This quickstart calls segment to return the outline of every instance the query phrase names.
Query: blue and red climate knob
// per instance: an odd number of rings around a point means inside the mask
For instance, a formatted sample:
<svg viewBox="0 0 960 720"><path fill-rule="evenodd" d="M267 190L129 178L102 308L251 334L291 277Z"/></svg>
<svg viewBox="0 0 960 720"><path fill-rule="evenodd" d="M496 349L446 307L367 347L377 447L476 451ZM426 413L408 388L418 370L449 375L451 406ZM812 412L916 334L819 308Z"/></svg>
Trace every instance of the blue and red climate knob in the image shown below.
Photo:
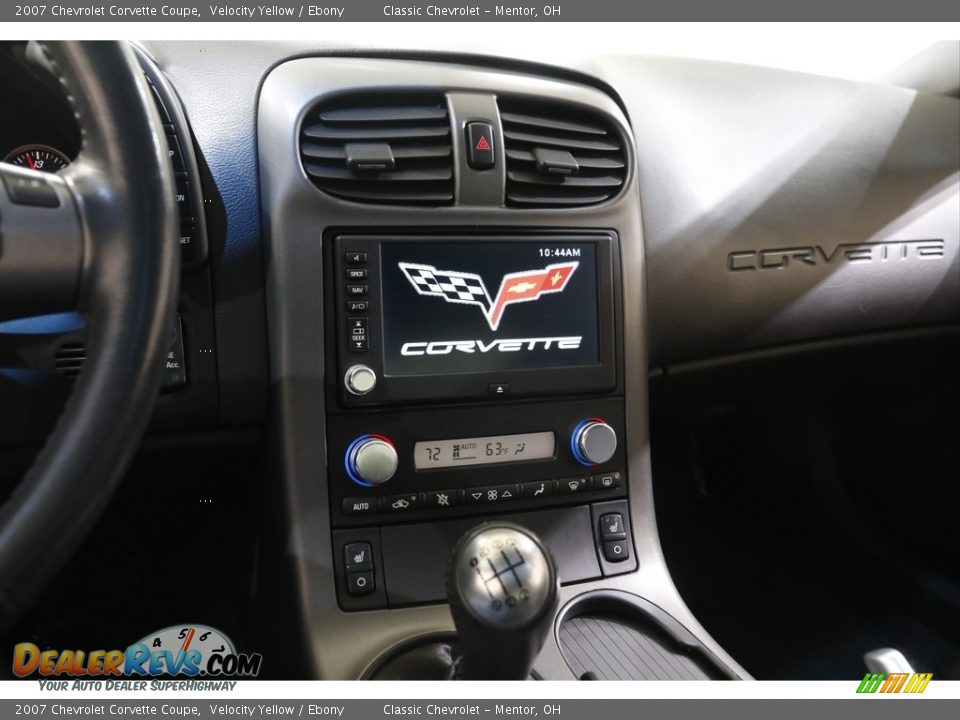
<svg viewBox="0 0 960 720"><path fill-rule="evenodd" d="M571 435L571 450L574 458L581 464L587 467L604 463L612 458L616 450L618 441L615 430L600 417L593 417L582 420L574 429Z"/></svg>
<svg viewBox="0 0 960 720"><path fill-rule="evenodd" d="M364 487L376 487L390 480L395 473L398 465L398 455L394 444L387 436L376 434L364 434L354 439L347 448L344 458L344 462L347 474L357 484Z"/></svg>

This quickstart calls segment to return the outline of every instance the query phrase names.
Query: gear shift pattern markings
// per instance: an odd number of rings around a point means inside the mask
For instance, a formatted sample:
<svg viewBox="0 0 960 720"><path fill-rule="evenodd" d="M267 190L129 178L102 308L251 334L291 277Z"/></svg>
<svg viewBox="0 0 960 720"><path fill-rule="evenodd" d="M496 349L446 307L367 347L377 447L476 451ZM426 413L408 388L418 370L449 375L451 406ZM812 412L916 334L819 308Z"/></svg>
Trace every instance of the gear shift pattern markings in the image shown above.
<svg viewBox="0 0 960 720"><path fill-rule="evenodd" d="M502 549L503 543L499 540L494 542L494 546L503 562L499 568L489 556L489 551L485 548L479 549L481 557L486 556L486 563L492 573L484 577L481 567L482 563L480 559L476 557L471 558L470 563L475 569L477 574L483 582L491 601L491 608L495 611L501 610L505 604L509 607L513 607L519 602L525 602L529 600L530 594L528 590L523 587L523 582L516 570L527 564L521 553L516 547L516 540L511 538L506 541L516 558L512 561L509 557L506 550ZM514 590L512 594L503 578L508 574L513 578ZM498 585L501 591L498 595L495 591Z"/></svg>
<svg viewBox="0 0 960 720"><path fill-rule="evenodd" d="M457 661L457 676L466 679L525 679L552 626L558 603L559 581L554 562L546 548L532 531L509 522L496 522L481 525L467 532L454 548L448 573L448 597L460 640L460 656Z"/></svg>

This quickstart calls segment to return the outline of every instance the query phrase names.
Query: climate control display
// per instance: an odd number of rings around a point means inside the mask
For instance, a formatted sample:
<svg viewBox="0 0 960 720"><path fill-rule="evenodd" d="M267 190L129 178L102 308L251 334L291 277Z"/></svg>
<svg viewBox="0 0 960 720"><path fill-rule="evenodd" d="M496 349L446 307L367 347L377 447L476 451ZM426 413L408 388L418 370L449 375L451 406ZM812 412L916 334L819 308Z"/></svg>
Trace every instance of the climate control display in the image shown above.
<svg viewBox="0 0 960 720"><path fill-rule="evenodd" d="M554 458L555 450L555 436L552 431L543 432L416 442L414 450L414 462L416 470L502 463Z"/></svg>

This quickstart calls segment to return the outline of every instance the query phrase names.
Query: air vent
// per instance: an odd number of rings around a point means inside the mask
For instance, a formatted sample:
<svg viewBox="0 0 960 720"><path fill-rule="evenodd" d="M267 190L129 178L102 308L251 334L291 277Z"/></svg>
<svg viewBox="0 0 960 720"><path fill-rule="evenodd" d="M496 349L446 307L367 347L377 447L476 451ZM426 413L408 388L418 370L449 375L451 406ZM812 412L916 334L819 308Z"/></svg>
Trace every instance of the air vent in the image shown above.
<svg viewBox="0 0 960 720"><path fill-rule="evenodd" d="M54 354L54 366L57 372L65 377L74 378L79 376L86 359L86 353L84 344L80 343L63 343Z"/></svg>
<svg viewBox="0 0 960 720"><path fill-rule="evenodd" d="M506 155L506 202L508 206L532 208L553 208L587 206L603 202L617 195L623 186L627 174L626 157L620 135L608 120L597 114L554 103L537 103L501 98L499 102Z"/></svg>
<svg viewBox="0 0 960 720"><path fill-rule="evenodd" d="M454 183L450 129L446 102L444 96L346 96L319 106L309 113L303 125L300 140L301 161L307 174L318 188L334 196L362 203L432 206L447 205L453 203Z"/></svg>

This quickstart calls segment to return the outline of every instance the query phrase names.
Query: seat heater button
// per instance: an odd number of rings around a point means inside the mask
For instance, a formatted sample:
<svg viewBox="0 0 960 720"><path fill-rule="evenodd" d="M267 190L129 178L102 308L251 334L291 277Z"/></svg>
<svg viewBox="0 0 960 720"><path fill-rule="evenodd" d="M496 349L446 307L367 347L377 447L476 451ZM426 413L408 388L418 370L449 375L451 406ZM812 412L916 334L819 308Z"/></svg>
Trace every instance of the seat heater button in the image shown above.
<svg viewBox="0 0 960 720"><path fill-rule="evenodd" d="M373 569L373 565L371 545L369 542L356 542L349 543L344 547L345 561L345 566L348 572L353 572L364 571Z"/></svg>
<svg viewBox="0 0 960 720"><path fill-rule="evenodd" d="M605 541L603 545L604 556L608 562L620 562L629 558L629 546L626 539L621 540Z"/></svg>
<svg viewBox="0 0 960 720"><path fill-rule="evenodd" d="M374 573L371 571L363 571L365 572L348 573L347 578L347 589L349 594L353 596L363 596L373 593L375 589Z"/></svg>

